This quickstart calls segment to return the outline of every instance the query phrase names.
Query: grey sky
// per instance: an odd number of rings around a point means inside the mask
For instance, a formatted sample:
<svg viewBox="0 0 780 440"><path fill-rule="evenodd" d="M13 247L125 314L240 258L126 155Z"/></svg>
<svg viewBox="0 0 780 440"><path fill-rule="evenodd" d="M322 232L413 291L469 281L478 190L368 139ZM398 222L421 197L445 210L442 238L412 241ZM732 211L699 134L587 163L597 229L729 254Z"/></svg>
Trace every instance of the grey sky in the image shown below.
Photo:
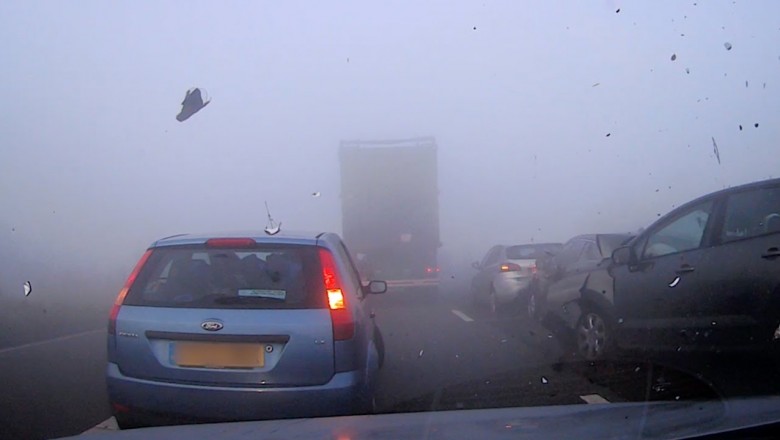
<svg viewBox="0 0 780 440"><path fill-rule="evenodd" d="M444 243L480 255L492 241L563 240L582 232L634 230L691 198L721 187L780 175L777 148L780 93L780 3L774 1L702 2L543 1L415 2L125 2L3 2L0 7L0 190L0 244L7 254L54 245L65 254L95 253L90 238L109 243L96 258L131 260L154 238L179 232L264 227L264 199L287 228L340 230L337 151L339 139L436 136L440 147L441 220ZM185 91L194 85L206 90L214 102L183 124L174 120ZM719 142L722 165L712 155L711 136ZM465 234L480 224L478 234Z"/></svg>

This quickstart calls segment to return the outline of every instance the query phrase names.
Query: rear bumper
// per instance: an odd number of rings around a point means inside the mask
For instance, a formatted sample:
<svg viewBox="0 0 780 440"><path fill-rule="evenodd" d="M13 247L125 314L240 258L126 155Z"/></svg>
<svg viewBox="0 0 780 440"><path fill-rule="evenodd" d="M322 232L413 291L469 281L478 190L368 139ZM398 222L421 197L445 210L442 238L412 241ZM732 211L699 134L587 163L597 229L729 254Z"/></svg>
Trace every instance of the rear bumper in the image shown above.
<svg viewBox="0 0 780 440"><path fill-rule="evenodd" d="M499 303L510 303L520 298L525 293L527 293L532 283L533 278L526 276L518 276L511 273L502 273L495 276L493 285L496 297Z"/></svg>
<svg viewBox="0 0 780 440"><path fill-rule="evenodd" d="M132 418L157 416L191 420L216 421L237 420L254 420L354 414L361 399L368 390L359 371L337 373L327 384L316 386L269 388L238 388L169 383L125 376L115 363L109 363L107 370L107 385L110 402L131 408L128 414L115 414L119 417Z"/></svg>

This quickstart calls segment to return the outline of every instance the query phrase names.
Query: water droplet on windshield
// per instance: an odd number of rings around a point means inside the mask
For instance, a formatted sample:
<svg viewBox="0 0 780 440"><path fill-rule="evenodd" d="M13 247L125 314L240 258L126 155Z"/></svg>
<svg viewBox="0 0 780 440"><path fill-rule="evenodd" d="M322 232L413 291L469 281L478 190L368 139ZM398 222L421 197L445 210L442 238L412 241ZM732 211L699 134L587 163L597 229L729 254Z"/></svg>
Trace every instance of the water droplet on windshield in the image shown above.
<svg viewBox="0 0 780 440"><path fill-rule="evenodd" d="M712 326L716 326L717 325L716 321L712 321L711 324Z"/></svg>
<svg viewBox="0 0 780 440"><path fill-rule="evenodd" d="M634 370L634 372L638 372L640 371L640 367L638 365Z"/></svg>
<svg viewBox="0 0 780 440"><path fill-rule="evenodd" d="M754 126L756 128L760 127L759 126L759 123L755 123Z"/></svg>
<svg viewBox="0 0 780 440"><path fill-rule="evenodd" d="M421 358L423 356L424 352L424 351L425 350L421 349L418 354L418 358Z"/></svg>
<svg viewBox="0 0 780 440"><path fill-rule="evenodd" d="M680 400L680 396L675 396L675 400Z"/></svg>
<svg viewBox="0 0 780 440"><path fill-rule="evenodd" d="M732 48L732 47L731 43L727 42L725 42L724 45L725 49L730 51Z"/></svg>
<svg viewBox="0 0 780 440"><path fill-rule="evenodd" d="M672 54L671 57L671 61L675 61L677 58L676 54Z"/></svg>
<svg viewBox="0 0 780 440"><path fill-rule="evenodd" d="M24 293L25 296L29 296L31 294L32 290L31 283L30 281L26 281L23 285L23 289Z"/></svg>
<svg viewBox="0 0 780 440"><path fill-rule="evenodd" d="M547 337L548 339L552 339L553 337L553 335L552 334L548 334Z"/></svg>
<svg viewBox="0 0 780 440"><path fill-rule="evenodd" d="M316 198L316 197L320 197L321 195L321 193L319 192L313 192L311 195Z"/></svg>
<svg viewBox="0 0 780 440"><path fill-rule="evenodd" d="M690 68L686 68L686 70L685 68L686 74L690 74Z"/></svg>
<svg viewBox="0 0 780 440"><path fill-rule="evenodd" d="M546 377L542 376L541 379L541 383L544 384L548 384L548 381Z"/></svg>
<svg viewBox="0 0 780 440"><path fill-rule="evenodd" d="M610 137L611 135L611 133L607 133L606 136L606 137Z"/></svg>
<svg viewBox="0 0 780 440"><path fill-rule="evenodd" d="M625 321L624 320L623 318L619 318L618 321L619 324L621 324Z"/></svg>
<svg viewBox="0 0 780 440"><path fill-rule="evenodd" d="M743 129L743 127L740 123L739 128L739 130L742 131Z"/></svg>

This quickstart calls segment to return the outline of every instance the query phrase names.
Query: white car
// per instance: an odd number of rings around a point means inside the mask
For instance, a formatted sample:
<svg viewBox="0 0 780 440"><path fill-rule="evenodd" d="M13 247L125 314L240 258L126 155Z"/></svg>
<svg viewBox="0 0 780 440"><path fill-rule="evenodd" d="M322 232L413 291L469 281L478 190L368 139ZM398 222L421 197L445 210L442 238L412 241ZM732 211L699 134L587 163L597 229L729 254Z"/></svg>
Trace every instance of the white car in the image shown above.
<svg viewBox="0 0 780 440"><path fill-rule="evenodd" d="M560 250L562 245L558 243L541 243L539 244L508 245L496 245L491 248L481 262L474 262L473 267L479 272L473 276L471 288L472 298L475 304L487 304L492 314L497 314L509 311L513 307L507 307L527 299L527 294L537 272L537 260Z"/></svg>

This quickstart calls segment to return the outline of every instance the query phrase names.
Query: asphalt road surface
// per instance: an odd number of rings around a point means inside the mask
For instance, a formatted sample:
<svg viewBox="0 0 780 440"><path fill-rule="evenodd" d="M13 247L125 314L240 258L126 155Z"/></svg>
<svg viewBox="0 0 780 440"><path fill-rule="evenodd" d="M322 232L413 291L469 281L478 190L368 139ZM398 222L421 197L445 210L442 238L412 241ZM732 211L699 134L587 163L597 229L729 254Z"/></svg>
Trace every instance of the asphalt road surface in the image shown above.
<svg viewBox="0 0 780 440"><path fill-rule="evenodd" d="M380 412L397 412L570 404L602 404L627 401L707 399L757 394L780 394L780 384L773 380L778 365L768 359L680 354L656 356L650 361L643 357L626 356L619 360L594 363L576 361L560 342L558 337L521 315L496 318L485 309L470 305L462 287L454 284L443 286L438 296L411 291L394 291L371 297L370 306L374 308L386 342L386 361L380 375L377 399ZM93 427L110 416L105 389L105 330L102 321L92 330L16 347L0 349L0 438L49 438L77 434Z"/></svg>

